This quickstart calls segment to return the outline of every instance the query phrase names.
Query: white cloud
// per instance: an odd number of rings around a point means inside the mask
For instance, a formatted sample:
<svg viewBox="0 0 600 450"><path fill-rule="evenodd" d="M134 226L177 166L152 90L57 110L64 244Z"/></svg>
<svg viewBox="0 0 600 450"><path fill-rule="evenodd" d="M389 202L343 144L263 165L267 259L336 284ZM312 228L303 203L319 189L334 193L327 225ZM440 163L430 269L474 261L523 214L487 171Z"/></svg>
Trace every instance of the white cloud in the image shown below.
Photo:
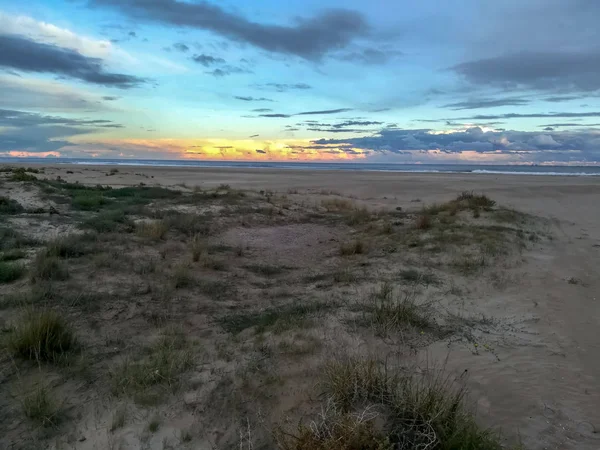
<svg viewBox="0 0 600 450"><path fill-rule="evenodd" d="M0 11L0 29L5 34L10 34L23 35L34 39L37 41L55 45L75 50L86 56L102 58L104 59L110 56L114 51L114 47L109 40L99 40L79 35L67 29L61 28L49 23L39 21L27 16L13 16Z"/></svg>

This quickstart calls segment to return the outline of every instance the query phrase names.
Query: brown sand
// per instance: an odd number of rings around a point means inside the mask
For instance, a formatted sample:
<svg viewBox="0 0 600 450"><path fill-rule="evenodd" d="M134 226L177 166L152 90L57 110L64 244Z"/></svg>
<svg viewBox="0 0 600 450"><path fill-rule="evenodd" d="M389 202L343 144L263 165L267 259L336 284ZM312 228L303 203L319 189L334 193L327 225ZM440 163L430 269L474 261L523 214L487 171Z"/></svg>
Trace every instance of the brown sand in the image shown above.
<svg viewBox="0 0 600 450"><path fill-rule="evenodd" d="M471 298L464 306L467 311L507 320L513 325L493 355L441 342L431 346L423 356L434 359L448 357L448 366L453 370L466 370L469 374L469 387L484 423L513 433L516 429L527 449L600 449L600 335L600 282L597 275L600 262L600 180L594 177L427 174L278 170L118 167L118 173L107 177L110 167L98 166L46 166L46 176L92 184L129 185L139 184L171 186L177 185L211 187L224 183L236 188L282 192L336 192L353 197L370 207L414 207L417 199L426 204L448 200L464 190L483 192L504 205L550 219L555 238L540 249L526 251L523 265L503 275L503 290L489 290L483 279L474 282Z"/></svg>

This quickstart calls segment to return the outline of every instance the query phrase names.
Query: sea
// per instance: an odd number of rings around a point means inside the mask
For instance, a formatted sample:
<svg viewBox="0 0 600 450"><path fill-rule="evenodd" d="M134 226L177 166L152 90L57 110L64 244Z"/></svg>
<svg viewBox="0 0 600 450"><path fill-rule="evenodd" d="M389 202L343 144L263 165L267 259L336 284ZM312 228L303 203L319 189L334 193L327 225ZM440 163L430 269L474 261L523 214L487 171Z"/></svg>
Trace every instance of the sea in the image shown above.
<svg viewBox="0 0 600 450"><path fill-rule="evenodd" d="M456 173L529 175L564 176L600 176L600 166L499 165L447 164L405 164L383 163L323 162L296 162L218 161L180 160L117 159L42 158L4 157L0 159L0 164L9 164L13 163L28 164L101 165L121 166L188 167L221 168L249 168L272 169L321 170L362 171L421 173Z"/></svg>

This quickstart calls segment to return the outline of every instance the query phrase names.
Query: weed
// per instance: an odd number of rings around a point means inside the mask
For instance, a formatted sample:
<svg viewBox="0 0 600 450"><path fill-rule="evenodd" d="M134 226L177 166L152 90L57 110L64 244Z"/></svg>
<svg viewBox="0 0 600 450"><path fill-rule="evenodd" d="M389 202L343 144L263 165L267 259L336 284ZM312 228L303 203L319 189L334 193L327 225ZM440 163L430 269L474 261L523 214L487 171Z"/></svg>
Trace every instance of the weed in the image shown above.
<svg viewBox="0 0 600 450"><path fill-rule="evenodd" d="M146 356L140 360L134 361L127 359L111 373L113 391L118 394L134 394L148 390L155 386L166 386L173 389L177 387L180 375L191 367L193 362L192 355L188 348L184 335L165 331L158 339L156 343L149 348Z"/></svg>
<svg viewBox="0 0 600 450"><path fill-rule="evenodd" d="M17 280L21 278L25 272L25 268L20 264L14 263L0 262L0 283L9 283Z"/></svg>
<svg viewBox="0 0 600 450"><path fill-rule="evenodd" d="M244 266L246 269L256 274L268 277L279 275L292 268L285 266L280 266L265 264L251 264Z"/></svg>
<svg viewBox="0 0 600 450"><path fill-rule="evenodd" d="M139 222L136 226L136 234L141 237L151 240L156 241L163 240L167 233L169 228L167 224L161 220L148 222L147 221Z"/></svg>
<svg viewBox="0 0 600 450"><path fill-rule="evenodd" d="M69 273L65 265L55 256L48 256L47 251L40 251L36 256L30 270L30 274L33 282L36 282L40 280L57 280L59 281L68 279Z"/></svg>
<svg viewBox="0 0 600 450"><path fill-rule="evenodd" d="M28 254L26 252L20 249L12 249L2 252L0 255L0 262L7 261L13 261L25 258Z"/></svg>
<svg viewBox="0 0 600 450"><path fill-rule="evenodd" d="M327 400L320 418L312 422L310 427L300 426L296 434L284 432L275 433L281 450L352 450L356 449L373 450L410 449L463 450L501 450L503 446L498 435L490 430L481 429L464 406L465 388L461 385L457 385L441 371L427 370L419 374L414 370L408 374L379 365L375 360L347 360L330 363L325 369L323 385Z"/></svg>
<svg viewBox="0 0 600 450"><path fill-rule="evenodd" d="M414 227L419 230L426 230L430 228L431 228L432 224L431 218L429 214L420 214L417 218L414 224Z"/></svg>
<svg viewBox="0 0 600 450"><path fill-rule="evenodd" d="M340 244L340 254L343 256L350 256L358 254L363 254L367 248L365 244L362 240L356 240Z"/></svg>
<svg viewBox="0 0 600 450"><path fill-rule="evenodd" d="M4 214L11 215L18 214L24 210L24 208L17 201L4 196L0 196L0 214Z"/></svg>
<svg viewBox="0 0 600 450"><path fill-rule="evenodd" d="M55 362L60 361L64 355L74 350L77 346L77 340L71 327L62 316L55 311L47 309L37 310L27 310L8 338L8 348L10 352L25 359Z"/></svg>
<svg viewBox="0 0 600 450"><path fill-rule="evenodd" d="M57 424L61 410L59 403L52 396L47 386L40 385L33 388L29 393L25 395L21 401L22 409L25 416L30 419L40 423L42 426L47 427L53 426Z"/></svg>
<svg viewBox="0 0 600 450"><path fill-rule="evenodd" d="M83 256L92 250L88 243L88 242L96 237L92 235L77 235L73 234L57 238L47 244L46 250L46 254L48 257L69 258L74 258Z"/></svg>
<svg viewBox="0 0 600 450"><path fill-rule="evenodd" d="M123 405L118 407L114 413L111 422L110 431L113 432L121 428L125 425L127 416L127 408Z"/></svg>
<svg viewBox="0 0 600 450"><path fill-rule="evenodd" d="M177 289L189 287L193 285L195 281L193 277L187 264L182 263L176 266L173 271L171 275L174 288Z"/></svg>
<svg viewBox="0 0 600 450"><path fill-rule="evenodd" d="M201 256L208 253L207 245L205 239L200 235L195 235L193 238L191 243L192 259L193 262L197 262L200 260Z"/></svg>
<svg viewBox="0 0 600 450"><path fill-rule="evenodd" d="M249 328L255 327L256 333L260 333L270 329L276 332L281 332L293 328L301 327L305 319L309 316L325 310L332 307L331 305L319 302L308 302L308 303L289 305L270 308L261 311L245 312L224 316L218 319L218 321L224 330L233 334L237 334Z"/></svg>

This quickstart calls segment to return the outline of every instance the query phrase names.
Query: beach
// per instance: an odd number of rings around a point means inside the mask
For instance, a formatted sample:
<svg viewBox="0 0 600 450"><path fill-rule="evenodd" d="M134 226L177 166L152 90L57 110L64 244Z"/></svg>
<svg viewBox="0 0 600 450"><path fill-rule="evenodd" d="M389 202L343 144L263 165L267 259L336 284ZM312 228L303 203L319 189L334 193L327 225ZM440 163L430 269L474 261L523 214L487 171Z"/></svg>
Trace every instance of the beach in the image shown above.
<svg viewBox="0 0 600 450"><path fill-rule="evenodd" d="M330 171L304 170L61 165L43 164L43 174L33 174L37 178L118 188L159 186L193 196L195 192L252 192L261 208L273 206L268 216L257 218L258 210L234 209L221 230L206 232L211 245L235 246L238 241L248 246L243 264L232 262L236 257L228 252L215 258L232 269L228 279L251 290L263 289L268 298L262 308L276 307L291 298L300 302L331 297L339 301L360 296L376 284L375 274L386 280L400 272L409 281L408 268L425 273L440 281L425 283L419 274L413 291L423 303L440 305L435 314L449 310L462 331L431 332L431 337L410 339L390 332L385 340L363 331L352 333L352 308L301 334L290 334L286 345L316 340L327 349L306 363L315 367L342 348L388 355L423 364L444 364L446 372L465 378L469 402L481 424L501 430L508 444L520 441L526 449L597 449L600 445L600 359L600 282L597 275L600 264L600 184L597 177ZM206 347L203 362L212 368L210 374L195 367L196 382L186 386L179 397L189 408L162 410L165 434L177 427L192 427L196 416L206 419L211 385L249 348L243 345L281 345L277 332L269 329L263 338L239 333L238 349L227 351L211 321L222 313L209 301L187 311L176 304L169 306L174 322L186 321L185 330ZM409 229L412 234L427 207L434 225L422 225L428 234L458 218L474 228L470 240L478 236L497 247L514 241L514 247L490 252L477 270L452 273L456 251L452 232L440 231L449 240L419 247L409 242L398 244L386 254L390 237ZM311 375L298 368L300 358L272 362L288 381L273 388L275 403L252 400L270 407L266 420L269 424L277 414L295 417L315 409L304 394L314 383ZM337 245L342 245L343 264L361 273L365 281L305 285L298 284L317 266L326 269L339 262ZM74 217L59 200L42 200L37 189L6 180L0 192L28 208L46 208L51 201L62 217ZM233 425L211 420L199 426L210 439L195 435L199 448L217 441L216 448L226 448L238 431ZM489 197L507 218L514 210L524 215L518 219L502 219L492 210L458 206L430 208L451 202L465 192ZM96 324L114 319L126 328L128 316L135 329L142 328L139 310L126 302L109 310L102 310ZM241 268L263 263L296 268L299 272L280 284L271 278L285 275L261 273L261 280L241 274ZM30 216L9 219L10 223L42 230L44 240L73 227L48 215L43 225L30 225L38 219ZM83 410L88 424L76 424L73 436L85 436L88 446L82 441L76 448L90 448L103 440L99 432L89 432L91 412ZM338 225L324 214L344 214L345 209L376 215L371 226L356 218ZM236 300L220 300L230 312L254 301L253 293ZM368 250L345 251L342 229L353 243L363 239ZM59 391L79 396L72 381L58 386ZM218 274L225 270L214 262L200 270ZM3 307L0 318L9 323L15 311ZM98 420L106 420L115 408L104 405ZM435 325L449 330L453 322L445 316ZM92 332L80 323L78 328L93 345ZM192 287L183 287L181 299L196 296ZM176 255L188 248L176 234ZM315 225L306 219L312 212L323 215ZM25 285L2 285L4 295ZM124 448L138 448L122 433ZM72 270L84 281L81 263ZM89 283L97 287L103 280L90 276ZM220 208L204 209L218 217ZM189 207L182 204L177 210L183 214ZM139 430L139 423L123 430ZM219 351L231 353L228 360ZM388 231L374 232L374 226ZM111 242L102 241L107 250Z"/></svg>

